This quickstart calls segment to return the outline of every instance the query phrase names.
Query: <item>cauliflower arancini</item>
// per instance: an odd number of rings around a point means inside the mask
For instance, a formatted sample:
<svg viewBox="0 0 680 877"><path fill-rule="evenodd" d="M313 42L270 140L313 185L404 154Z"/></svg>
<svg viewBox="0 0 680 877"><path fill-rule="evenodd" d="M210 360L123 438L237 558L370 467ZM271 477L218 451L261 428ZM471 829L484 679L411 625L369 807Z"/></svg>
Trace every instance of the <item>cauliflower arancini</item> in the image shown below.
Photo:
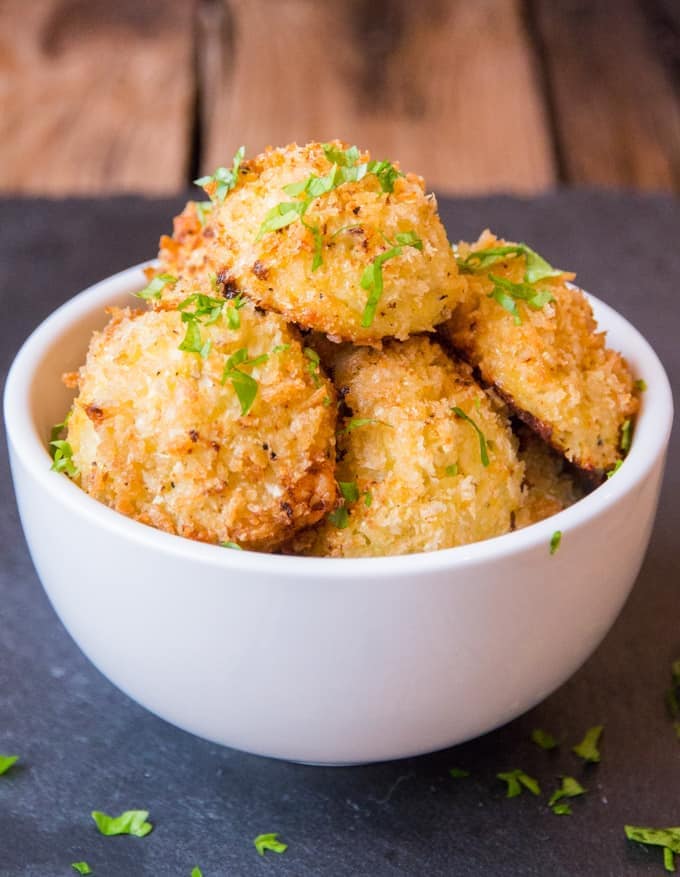
<svg viewBox="0 0 680 877"><path fill-rule="evenodd" d="M591 308L582 292L566 283L574 276L552 268L528 248L503 241L485 231L475 245L458 245L459 266L468 273L469 300L457 308L449 321L440 330L456 352L478 369L482 381L495 389L530 427L575 465L599 478L621 458L622 429L638 409L631 372L621 355L605 346L604 333L598 332ZM510 252L497 253L499 248Z"/></svg>
<svg viewBox="0 0 680 877"><path fill-rule="evenodd" d="M305 354L298 337L277 314L260 315L249 302L231 315L200 310L200 300L183 312L195 315L184 321L180 310L147 311L113 310L111 321L102 333L96 333L77 379L79 392L68 421L68 439L78 473L74 478L88 494L125 515L168 532L207 542L235 543L245 548L271 551L300 528L311 525L335 505L334 457L335 435L335 392L314 361Z"/></svg>
<svg viewBox="0 0 680 877"><path fill-rule="evenodd" d="M465 279L460 276L432 195L426 195L422 178L412 174L403 175L395 164L371 161L367 154L336 141L329 144L294 145L270 150L254 158L236 162L228 184L213 178L204 185L216 205L210 227L215 231L208 258L222 280L264 308L274 310L303 328L314 329L338 339L374 345L388 335L404 339L414 332L428 331L447 318L466 293Z"/></svg>
<svg viewBox="0 0 680 877"><path fill-rule="evenodd" d="M383 556L435 550L465 544L509 532L514 514L522 501L523 464L517 459L516 442L505 419L494 410L483 390L475 382L468 367L449 358L438 344L421 335L406 342L387 342L382 351L344 346L335 353L334 381L349 413L339 422L337 477L343 497L342 504L314 531L301 534L288 548L294 552L323 556Z"/></svg>

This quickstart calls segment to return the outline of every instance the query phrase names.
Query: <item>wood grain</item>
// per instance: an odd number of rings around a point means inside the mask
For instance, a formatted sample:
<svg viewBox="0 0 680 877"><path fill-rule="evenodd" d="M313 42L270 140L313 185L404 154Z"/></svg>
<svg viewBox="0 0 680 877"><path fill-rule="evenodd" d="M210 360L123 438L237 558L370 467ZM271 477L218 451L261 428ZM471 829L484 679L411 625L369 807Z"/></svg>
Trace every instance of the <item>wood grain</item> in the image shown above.
<svg viewBox="0 0 680 877"><path fill-rule="evenodd" d="M185 184L189 157L193 92L192 57L194 2L161 0L4 0L0 5L0 140L2 147L0 190L46 194L109 192L136 190L157 193L175 191Z"/></svg>
<svg viewBox="0 0 680 877"><path fill-rule="evenodd" d="M532 0L531 5L543 45L543 54L553 106L563 172L568 182L614 186L627 186L650 190L680 188L680 109L664 57L647 17L653 4L639 3L634 0L619 0L614 4L605 0Z"/></svg>
<svg viewBox="0 0 680 877"><path fill-rule="evenodd" d="M334 3L311 0L226 0L220 5L208 4L203 11L201 33L204 172L226 162L242 142L252 154L266 146L339 137L369 148L376 157L399 158L403 167L425 174L429 185L442 191L477 193L492 190L535 192L550 186L555 178L551 138L518 0L419 0L348 0Z"/></svg>

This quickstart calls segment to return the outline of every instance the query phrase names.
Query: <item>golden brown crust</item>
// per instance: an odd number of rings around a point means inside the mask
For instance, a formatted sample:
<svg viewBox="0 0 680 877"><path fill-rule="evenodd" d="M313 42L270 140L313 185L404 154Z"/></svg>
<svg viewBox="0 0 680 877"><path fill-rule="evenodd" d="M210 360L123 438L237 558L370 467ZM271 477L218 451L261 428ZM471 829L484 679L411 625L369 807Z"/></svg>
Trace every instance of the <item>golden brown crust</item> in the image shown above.
<svg viewBox="0 0 680 877"><path fill-rule="evenodd" d="M294 552L325 556L382 556L434 550L476 541L510 531L514 514L522 502L523 466L516 457L516 442L504 418L497 414L465 364L453 362L439 345L420 335L405 342L386 342L382 351L345 345L326 349L325 356L331 356L335 383L346 407L338 439L337 480L356 484L357 500L346 504L348 525L339 529L332 519L324 521L314 532L300 535L288 549ZM488 442L489 466L483 466L479 439L474 427L451 411L457 405L478 424Z"/></svg>
<svg viewBox="0 0 680 877"><path fill-rule="evenodd" d="M426 331L448 317L454 305L465 296L465 280L460 277L432 196L425 195L423 179L412 174L397 178L392 193L383 192L375 175L368 174L358 182L347 182L314 200L305 216L305 224L298 220L283 228L257 236L267 212L281 203L294 200L282 187L305 180L310 174L323 175L333 169L320 143L270 150L244 163L238 184L215 209L212 223L217 235L206 248L208 263L222 268L245 294L262 307L276 311L292 322L348 341L372 344L389 335L404 339L413 332ZM383 263L384 290L371 326L360 325L369 292L359 284L365 268L394 245L396 234L412 230L422 242L422 250L404 244L401 254ZM318 227L322 240L322 264L313 271L315 238L309 226ZM336 148L347 146L335 141Z"/></svg>
<svg viewBox="0 0 680 877"><path fill-rule="evenodd" d="M637 411L638 401L634 393L632 373L621 355L605 346L604 333L598 332L591 308L581 291L569 285L570 274L539 281L535 286L549 291L555 300L534 311L522 302L516 303L521 317L521 325L489 295L494 286L486 271L468 275L469 301L455 309L452 319L441 327L442 334L455 350L477 369L483 382L496 390L525 422L577 466L600 477L622 456L619 447L622 424ZM514 283L524 279L525 260L521 257L496 262L489 271ZM507 243L486 232L474 246L459 244L459 252L464 257L471 251Z"/></svg>
<svg viewBox="0 0 680 877"><path fill-rule="evenodd" d="M168 532L207 542L232 541L250 549L271 550L300 529L316 522L335 505L334 456L335 393L321 371L312 375L297 334L276 315L261 315L249 304L240 310L241 328L231 330L224 319L200 329L213 346L206 358L177 349L187 329L178 311L115 311L105 331L95 334L79 378L79 391L67 428L80 485L91 495L122 513ZM250 411L244 415L232 381L221 382L226 359L244 347L251 359L267 353L267 361L242 369L257 381L257 395Z"/></svg>

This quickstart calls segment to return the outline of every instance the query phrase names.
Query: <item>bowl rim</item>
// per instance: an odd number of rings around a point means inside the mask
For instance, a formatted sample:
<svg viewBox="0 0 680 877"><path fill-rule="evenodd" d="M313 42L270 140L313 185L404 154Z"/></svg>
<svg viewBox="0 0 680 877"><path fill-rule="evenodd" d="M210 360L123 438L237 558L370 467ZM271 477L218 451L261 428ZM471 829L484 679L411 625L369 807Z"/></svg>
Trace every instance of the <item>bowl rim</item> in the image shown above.
<svg viewBox="0 0 680 877"><path fill-rule="evenodd" d="M132 266L95 283L61 305L36 327L17 352L8 374L4 394L4 418L10 445L25 467L37 479L42 489L53 499L114 535L170 556L237 572L275 574L307 579L359 577L370 578L394 578L445 570L459 570L478 563L513 557L544 544L548 556L551 534L560 529L567 542L569 531L588 524L610 506L641 485L664 456L671 431L673 404L669 380L655 351L637 329L613 308L586 292L597 319L606 331L614 329L627 343L618 345L626 358L634 352L639 374L647 383L627 459L615 476L567 509L523 529L462 546L412 554L359 558L317 558L232 550L167 533L133 520L95 500L65 477L59 479L50 469L50 458L45 437L40 435L30 412L28 402L38 363L60 335L76 322L126 292L133 292L146 282L142 270L155 262L151 260Z"/></svg>

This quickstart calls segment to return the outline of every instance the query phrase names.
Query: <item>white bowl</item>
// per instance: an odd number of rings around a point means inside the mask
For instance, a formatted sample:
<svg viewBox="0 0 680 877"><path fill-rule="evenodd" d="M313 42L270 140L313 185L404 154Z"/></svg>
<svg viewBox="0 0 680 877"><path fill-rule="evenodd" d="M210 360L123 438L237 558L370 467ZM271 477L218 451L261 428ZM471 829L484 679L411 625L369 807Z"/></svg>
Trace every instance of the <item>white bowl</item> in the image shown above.
<svg viewBox="0 0 680 877"><path fill-rule="evenodd" d="M267 756L318 763L359 763L415 755L456 744L505 723L547 696L579 667L599 643L620 610L639 571L653 523L672 418L671 390L660 362L644 338L616 312L591 296L594 311L612 346L621 350L647 386L629 457L614 477L568 510L524 530L467 546L419 555L364 559L314 559L231 551L169 535L130 520L91 499L65 477L51 472L46 443L51 425L63 418L71 399L59 377L82 364L92 330L105 324L104 306L132 302L127 294L145 284L139 265L96 284L58 309L32 334L16 357L5 388L5 416L14 482L23 526L35 566L57 613L79 646L105 676L139 703L170 722L212 741ZM550 538L556 529L564 532L558 552L550 556Z"/></svg>

